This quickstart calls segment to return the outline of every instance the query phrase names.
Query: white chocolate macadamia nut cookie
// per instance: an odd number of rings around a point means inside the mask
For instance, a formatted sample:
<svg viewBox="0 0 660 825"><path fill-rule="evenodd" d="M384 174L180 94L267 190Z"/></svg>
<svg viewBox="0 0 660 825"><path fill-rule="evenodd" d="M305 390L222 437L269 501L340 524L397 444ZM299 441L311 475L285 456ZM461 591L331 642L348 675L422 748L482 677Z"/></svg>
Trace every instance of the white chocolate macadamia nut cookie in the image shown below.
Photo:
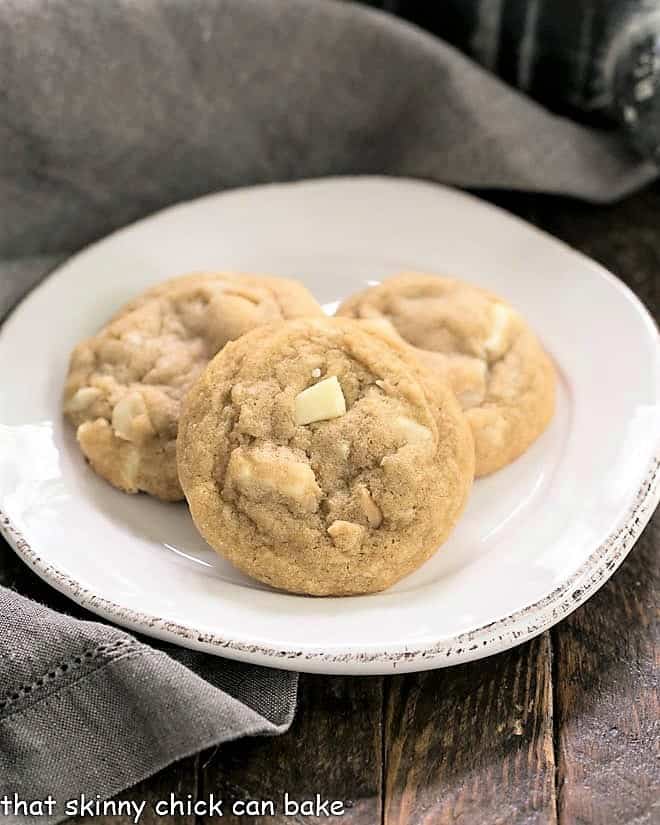
<svg viewBox="0 0 660 825"><path fill-rule="evenodd" d="M176 440L180 407L183 396L214 355L227 343L259 325L281 319L322 315L322 310L303 285L285 279L218 273L186 275L158 285L125 305L99 333L77 345L72 354L64 394L64 412L77 429L78 445L96 472L115 486L131 494L142 490L165 500L183 499L176 468Z"/></svg>
<svg viewBox="0 0 660 825"><path fill-rule="evenodd" d="M421 362L450 384L467 416L474 436L477 476L487 475L507 465L521 455L547 427L554 413L556 376L552 363L537 338L519 314L507 303L486 291L456 280L424 274L406 273L391 278L346 300L337 311L338 316L369 320L372 327L407 342Z"/></svg>
<svg viewBox="0 0 660 825"><path fill-rule="evenodd" d="M311 595L349 595L383 590L422 564L450 534L464 506L473 479L474 453L470 429L451 390L432 376L401 343L391 342L351 320L326 318L291 321L262 327L227 345L211 362L188 394L182 411L177 449L179 476L197 528L215 550L246 573L276 588Z"/></svg>

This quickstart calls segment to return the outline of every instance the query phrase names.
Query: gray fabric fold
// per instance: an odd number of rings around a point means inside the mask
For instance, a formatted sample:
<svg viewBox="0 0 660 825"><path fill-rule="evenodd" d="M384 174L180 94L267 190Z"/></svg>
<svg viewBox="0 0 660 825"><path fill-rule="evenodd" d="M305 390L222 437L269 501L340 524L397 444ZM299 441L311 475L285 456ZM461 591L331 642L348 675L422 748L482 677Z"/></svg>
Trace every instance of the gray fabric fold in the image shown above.
<svg viewBox="0 0 660 825"><path fill-rule="evenodd" d="M57 822L63 817L65 802L82 794L111 796L178 759L240 736L282 733L291 723L296 699L296 675L280 671L267 670L168 646L160 651L109 625L76 619L50 610L5 588L0 588L0 771L0 796L18 794L22 800L44 800L50 795L56 796L58 807L50 817L8 816L9 822Z"/></svg>
<svg viewBox="0 0 660 825"><path fill-rule="evenodd" d="M213 191L249 184L335 174L374 173L420 177L468 187L502 187L572 195L599 202L614 200L655 178L656 169L632 156L615 133L598 132L555 116L510 89L437 39L385 15L329 0L3 0L0 13L0 319L50 268L79 247L163 206ZM51 793L62 799L83 793L108 797L191 752L241 735L282 732L291 721L296 699L296 676L238 664L141 640L106 624L50 610L6 587L0 587L0 792L32 799Z"/></svg>
<svg viewBox="0 0 660 825"><path fill-rule="evenodd" d="M7 822L55 823L64 818L66 801L81 795L110 797L178 759L241 736L278 734L289 728L296 705L297 675L222 659L164 643L140 638L104 623L54 592L51 597L55 611L16 591L17 587L30 596L48 591L4 546L0 548L0 592L0 804L5 794L25 800L43 800L53 794L58 804L52 816L7 816Z"/></svg>
<svg viewBox="0 0 660 825"><path fill-rule="evenodd" d="M655 168L638 162L615 134L594 131L553 115L507 87L441 41L386 15L332 0L141 0L137 4L112 0L5 0L0 11L0 100L4 101L0 117L0 201L4 206L0 230L0 254L8 257L68 251L162 206L216 190L251 183L326 175L365 172L423 177L469 187L501 187L570 194L597 201L615 199L654 177Z"/></svg>

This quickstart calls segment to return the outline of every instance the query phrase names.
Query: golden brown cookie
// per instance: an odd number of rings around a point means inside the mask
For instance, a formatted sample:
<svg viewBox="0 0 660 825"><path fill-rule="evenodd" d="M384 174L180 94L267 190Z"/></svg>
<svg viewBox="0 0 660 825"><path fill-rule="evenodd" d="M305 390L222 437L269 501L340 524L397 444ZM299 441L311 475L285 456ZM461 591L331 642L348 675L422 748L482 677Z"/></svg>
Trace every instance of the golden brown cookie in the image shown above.
<svg viewBox="0 0 660 825"><path fill-rule="evenodd" d="M176 440L181 400L195 379L225 343L260 325L275 320L323 314L319 306L303 285L284 279L220 273L202 273L175 278L152 288L124 306L97 335L78 344L72 354L64 394L64 412L76 427L79 445L95 471L115 486L129 493L144 491L166 500L183 499L176 471Z"/></svg>
<svg viewBox="0 0 660 825"><path fill-rule="evenodd" d="M481 476L494 472L520 456L546 428L554 414L556 377L552 363L534 334L519 314L508 304L489 292L453 279L406 272L345 300L337 312L338 316L387 321L403 340L413 347L417 357L439 376L450 383L471 425L475 441L476 475Z"/></svg>
<svg viewBox="0 0 660 825"><path fill-rule="evenodd" d="M368 330L356 321L326 318L284 322L257 329L225 347L199 378L184 401L177 447L179 475L196 525L209 544L244 572L272 586L293 592L317 595L348 595L382 590L421 565L449 535L465 503L473 478L474 454L470 429L452 392L423 367L404 347Z"/></svg>

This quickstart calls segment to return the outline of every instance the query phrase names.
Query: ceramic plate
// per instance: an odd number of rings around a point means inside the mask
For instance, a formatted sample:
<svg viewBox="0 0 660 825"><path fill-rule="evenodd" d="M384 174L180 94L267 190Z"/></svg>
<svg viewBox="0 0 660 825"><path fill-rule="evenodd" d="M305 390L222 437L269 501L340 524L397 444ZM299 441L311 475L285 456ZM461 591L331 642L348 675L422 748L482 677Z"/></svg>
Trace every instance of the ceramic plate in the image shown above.
<svg viewBox="0 0 660 825"><path fill-rule="evenodd" d="M485 656L520 643L559 621L594 593L622 562L659 501L660 351L657 329L642 305L620 281L587 258L519 220L472 197L437 185L396 179L353 178L260 187L211 196L167 210L116 233L68 261L22 302L0 331L0 503L2 531L19 554L42 578L83 606L130 629L211 653L283 668L335 673L382 673L440 667ZM428 563L385 593L363 597L319 599L277 593L247 578L219 559L196 533L185 504L163 504L144 495L127 496L111 488L87 467L60 412L60 395L70 349L81 338L94 332L122 302L157 281L191 270L216 268L263 272L297 278L306 283L330 314L345 295L405 268L452 274L502 294L526 315L556 362L560 378L557 413L549 429L521 459L493 476L476 482L467 509L450 539Z"/></svg>

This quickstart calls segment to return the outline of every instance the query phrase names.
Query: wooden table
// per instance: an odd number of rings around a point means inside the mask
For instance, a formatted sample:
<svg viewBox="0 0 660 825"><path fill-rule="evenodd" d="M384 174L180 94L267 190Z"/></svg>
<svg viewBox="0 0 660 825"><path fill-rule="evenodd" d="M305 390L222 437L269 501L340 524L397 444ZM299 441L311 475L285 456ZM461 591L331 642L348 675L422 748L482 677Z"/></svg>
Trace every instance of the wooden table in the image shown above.
<svg viewBox="0 0 660 825"><path fill-rule="evenodd" d="M451 669L382 678L301 677L299 710L290 732L277 739L244 739L178 763L120 797L153 801L174 791L180 799L188 793L205 797L212 792L229 799L280 799L285 790L296 799L319 795L347 803L345 815L331 820L304 817L222 818L225 823L294 823L331 821L354 825L444 825L551 825L649 825L660 822L660 713L658 691L660 640L658 621L660 510L620 569L601 591L559 626L510 652ZM655 188L613 207L594 207L558 198L499 194L492 199L594 257L625 280L658 318L660 310L660 189ZM162 821L145 813L143 825ZM192 823L193 817L168 821Z"/></svg>

